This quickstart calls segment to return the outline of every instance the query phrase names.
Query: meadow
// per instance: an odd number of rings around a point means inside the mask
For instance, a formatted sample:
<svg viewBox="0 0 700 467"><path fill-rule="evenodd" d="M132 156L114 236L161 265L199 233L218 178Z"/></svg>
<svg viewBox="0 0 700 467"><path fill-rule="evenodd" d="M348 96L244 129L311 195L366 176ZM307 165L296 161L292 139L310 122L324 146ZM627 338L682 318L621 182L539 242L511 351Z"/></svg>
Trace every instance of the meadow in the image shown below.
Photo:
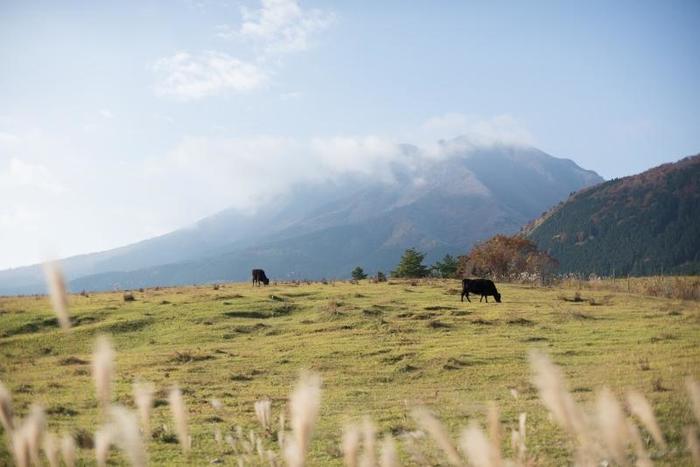
<svg viewBox="0 0 700 467"><path fill-rule="evenodd" d="M544 351L563 371L570 394L589 412L594 412L599 391L606 386L622 402L628 389L638 390L649 400L668 445L661 448L644 426L640 436L655 465L693 465L686 444L686 427L697 425L686 386L688 378L700 379L700 302L578 286L571 284L549 287L498 283L503 303L460 302L459 280L397 281L382 282L283 283L254 288L248 283L134 290L131 301L121 292L69 295L72 328L60 330L47 296L0 297L0 380L11 393L15 412L23 417L35 402L44 407L51 432L72 434L79 443L79 465L94 465L93 434L101 422L90 366L96 337L108 334L116 352L113 401L133 408L132 385L137 379L154 383L156 392L147 451L152 465L237 465L241 458L249 465L269 465L241 442L253 431L265 450L278 451L277 423L302 369L313 371L322 377L320 412L309 449L308 466L343 465L341 442L344 426L371 418L379 437L391 434L404 464L449 465L446 457L411 413L420 406L434 413L455 441L471 420L485 427L491 401L496 403L504 436L500 443L504 456L515 457L509 433L519 429L520 413L527 413L526 460L535 465L571 465L576 444L549 414L538 393L528 355L533 349ZM192 450L182 455L168 407L168 390L175 385L180 387L189 416ZM256 418L255 401L270 399L273 427L264 431ZM12 462L8 444L1 442L0 466ZM114 451L109 463L122 465L125 459Z"/></svg>

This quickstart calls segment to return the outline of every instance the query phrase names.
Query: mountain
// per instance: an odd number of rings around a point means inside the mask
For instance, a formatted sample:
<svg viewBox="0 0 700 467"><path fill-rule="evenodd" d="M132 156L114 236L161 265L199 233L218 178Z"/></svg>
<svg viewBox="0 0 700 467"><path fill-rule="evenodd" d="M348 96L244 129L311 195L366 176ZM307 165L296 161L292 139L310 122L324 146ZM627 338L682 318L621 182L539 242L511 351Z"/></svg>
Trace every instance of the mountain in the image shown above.
<svg viewBox="0 0 700 467"><path fill-rule="evenodd" d="M108 251L66 258L62 264L72 290L97 290L232 280L247 280L252 268L263 267L273 279L337 277L348 277L352 268L360 264L367 272L390 271L406 248L416 247L428 253L427 260L431 262L447 253L462 254L476 242L499 232L512 233L572 192L601 182L602 178L566 159L555 158L535 148L499 145L478 148L469 146L466 141L457 139L442 143L443 156L426 155L414 146L401 145L402 157L389 166L389 175L380 179L348 175L325 181L297 185L281 196L268 200L252 212L229 209L172 233ZM0 294L35 293L44 289L41 266L35 265L0 272Z"/></svg>
<svg viewBox="0 0 700 467"><path fill-rule="evenodd" d="M700 154L673 163L665 164L637 175L609 181L576 193L525 228L526 235L560 261L560 271L604 275L645 275L671 273L700 274Z"/></svg>

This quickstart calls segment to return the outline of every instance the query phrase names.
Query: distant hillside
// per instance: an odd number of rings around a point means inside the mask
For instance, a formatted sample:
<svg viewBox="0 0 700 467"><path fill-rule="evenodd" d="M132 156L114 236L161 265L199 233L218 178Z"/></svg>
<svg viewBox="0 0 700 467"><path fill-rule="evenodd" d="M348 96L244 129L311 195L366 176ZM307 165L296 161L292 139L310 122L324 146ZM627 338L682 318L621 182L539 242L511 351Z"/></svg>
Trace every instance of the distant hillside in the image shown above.
<svg viewBox="0 0 700 467"><path fill-rule="evenodd" d="M205 219L192 226L155 238L113 250L69 258L62 261L72 290L97 290L238 280L248 280L251 268L262 266L272 278L285 279L348 277L354 266L361 265L367 272L388 271L395 266L404 249L415 246L428 254L430 263L447 253L458 254L465 252L476 242L498 233L515 233L526 222L563 199L571 192L603 181L595 172L582 169L570 160L556 158L534 148L511 146L470 147L459 140L444 143L463 148L441 158L425 157L416 146L402 145L403 157L392 168L390 180L382 181L355 176L346 176L330 181L299 186L249 213L231 209ZM44 289L41 267L31 266L0 272L0 293L33 293Z"/></svg>
<svg viewBox="0 0 700 467"><path fill-rule="evenodd" d="M543 249L547 250L559 260L561 272L595 273L601 275L646 275L667 273L700 274L700 154L676 162L662 165L637 175L609 181L576 193L525 228L525 233Z"/></svg>

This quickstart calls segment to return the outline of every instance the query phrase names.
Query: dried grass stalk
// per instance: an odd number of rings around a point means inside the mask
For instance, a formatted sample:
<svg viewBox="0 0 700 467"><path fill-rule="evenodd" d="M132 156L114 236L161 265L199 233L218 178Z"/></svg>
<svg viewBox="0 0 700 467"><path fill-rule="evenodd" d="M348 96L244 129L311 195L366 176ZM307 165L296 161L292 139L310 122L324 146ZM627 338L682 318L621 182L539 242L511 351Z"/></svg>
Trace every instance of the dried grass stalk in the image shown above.
<svg viewBox="0 0 700 467"><path fill-rule="evenodd" d="M94 443L95 457L98 467L104 467L107 465L107 461L109 454L109 449L112 442L113 435L112 426L107 425L101 428L96 431L94 437Z"/></svg>
<svg viewBox="0 0 700 467"><path fill-rule="evenodd" d="M67 291L63 275L57 262L53 261L49 261L44 264L45 277L47 282L52 307L57 317L60 327L65 330L69 329L71 325L68 310L68 306Z"/></svg>
<svg viewBox="0 0 700 467"><path fill-rule="evenodd" d="M535 373L534 382L539 391L542 401L552 414L554 418L569 434L582 438L586 438L585 418L566 388L565 381L560 369L552 363L550 359L544 353L533 351L530 355L531 365Z"/></svg>
<svg viewBox="0 0 700 467"><path fill-rule="evenodd" d="M360 467L376 467L376 450L375 445L376 429L369 417L364 417L361 430L363 449L359 461Z"/></svg>
<svg viewBox="0 0 700 467"><path fill-rule="evenodd" d="M686 385L690 398L693 410L694 415L698 424L700 424L700 383L689 377L686 380Z"/></svg>
<svg viewBox="0 0 700 467"><path fill-rule="evenodd" d="M263 399L265 400L256 401L254 405L256 417L261 425L264 431L268 431L270 427L271 423L271 401L268 399Z"/></svg>
<svg viewBox="0 0 700 467"><path fill-rule="evenodd" d="M425 430L434 440L445 454L450 464L457 466L462 465L462 460L447 431L443 424L431 413L425 408L419 407L412 411L411 415L421 428Z"/></svg>
<svg viewBox="0 0 700 467"><path fill-rule="evenodd" d="M651 434L655 441L661 448L666 449L667 445L666 443L651 406L643 394L636 391L631 391L627 393L627 400L630 411L633 415L637 417L649 433Z"/></svg>
<svg viewBox="0 0 700 467"><path fill-rule="evenodd" d="M168 397L171 413L174 421L176 433L183 452L188 453L191 447L191 441L189 436L188 419L188 414L182 396L181 390L177 387L173 387L170 392Z"/></svg>
<svg viewBox="0 0 700 467"><path fill-rule="evenodd" d="M474 467L496 467L492 460L496 457L494 453L491 445L485 434L476 423L472 422L462 433L460 440L460 447Z"/></svg>
<svg viewBox="0 0 700 467"><path fill-rule="evenodd" d="M150 415L153 405L155 389L153 383L141 382L135 382L133 385L133 396L139 415L141 422L141 426L144 435L144 439L148 440L151 436L150 421Z"/></svg>
<svg viewBox="0 0 700 467"><path fill-rule="evenodd" d="M497 454L498 458L493 461L499 465L501 462L500 454L502 438L502 431L500 421L500 410L495 402L492 401L488 404L487 415L488 433L493 452Z"/></svg>
<svg viewBox="0 0 700 467"><path fill-rule="evenodd" d="M598 426L608 453L615 461L619 465L626 465L626 456L625 451L628 435L627 424L624 413L620 405L610 390L607 387L602 389L598 395L596 403Z"/></svg>
<svg viewBox="0 0 700 467"><path fill-rule="evenodd" d="M519 414L519 423L517 452L518 454L518 459L521 463L524 462L527 450L526 445L526 426L527 414L523 412Z"/></svg>
<svg viewBox="0 0 700 467"><path fill-rule="evenodd" d="M106 412L111 400L111 388L114 372L114 361L115 353L108 337L103 335L97 338L95 348L93 354L92 368L96 391L96 396L102 410Z"/></svg>
<svg viewBox="0 0 700 467"><path fill-rule="evenodd" d="M59 441L56 435L52 433L48 432L45 433L43 438L42 447L45 456L50 467L59 467L60 461L60 452Z"/></svg>
<svg viewBox="0 0 700 467"><path fill-rule="evenodd" d="M634 448L636 457L636 467L652 467L653 465L644 444L637 427L632 421L628 419L627 423L630 440Z"/></svg>
<svg viewBox="0 0 700 467"><path fill-rule="evenodd" d="M285 442L285 458L289 467L302 467L305 463L305 459L312 432L316 422L320 406L321 381L319 375L304 372L301 376L294 391L290 397L290 407L292 435L293 440Z"/></svg>
<svg viewBox="0 0 700 467"><path fill-rule="evenodd" d="M700 466L700 442L698 439L698 430L694 427L688 427L686 430L686 438L687 446L693 460L695 466Z"/></svg>
<svg viewBox="0 0 700 467"><path fill-rule="evenodd" d="M18 465L29 465L29 463L36 465L40 465L40 451L41 443L46 426L46 418L43 409L39 406L33 405L28 416L22 421L21 425L17 430L13 432L12 438L13 450Z"/></svg>
<svg viewBox="0 0 700 467"><path fill-rule="evenodd" d="M133 467L145 467L147 463L147 459L145 447L140 433L138 420L136 415L126 408L119 406L112 406L110 409L110 414L114 428L113 429L113 440L116 445L125 455Z"/></svg>
<svg viewBox="0 0 700 467"><path fill-rule="evenodd" d="M74 438L69 434L64 434L61 440L61 454L64 464L68 467L74 467L76 462L76 446Z"/></svg>
<svg viewBox="0 0 700 467"><path fill-rule="evenodd" d="M6 433L11 434L14 429L14 419L11 393L6 388L0 380L0 421Z"/></svg>
<svg viewBox="0 0 700 467"><path fill-rule="evenodd" d="M360 441L360 430L358 426L354 424L350 424L345 426L342 437L341 448L344 458L344 462L347 467L357 467L358 463L358 457Z"/></svg>
<svg viewBox="0 0 700 467"><path fill-rule="evenodd" d="M392 436L386 435L383 440L381 444L380 467L399 467L399 460L396 445Z"/></svg>

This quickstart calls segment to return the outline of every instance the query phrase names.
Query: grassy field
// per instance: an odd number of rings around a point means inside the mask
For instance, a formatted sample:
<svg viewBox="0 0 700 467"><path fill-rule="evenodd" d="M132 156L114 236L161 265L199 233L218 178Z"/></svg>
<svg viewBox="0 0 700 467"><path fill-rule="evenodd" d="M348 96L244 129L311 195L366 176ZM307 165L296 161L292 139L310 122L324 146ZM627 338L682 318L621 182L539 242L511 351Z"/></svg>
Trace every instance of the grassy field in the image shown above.
<svg viewBox="0 0 700 467"><path fill-rule="evenodd" d="M152 465L206 465L217 458L225 464L236 464L236 454L215 442L214 431L234 432L236 426L262 434L265 446L276 450L275 435L264 436L255 420L254 401L271 398L273 417L281 412L302 368L319 372L323 381L321 413L311 446L310 465L342 465L340 442L343 425L369 415L379 431L397 436L418 428L409 413L416 406L427 406L443 421L455 439L471 419L484 425L487 402L496 401L506 433L502 451L510 453L510 428L517 428L519 412L527 412L527 450L538 465L570 464L573 443L550 419L533 384L527 351L542 348L562 368L574 397L590 408L599 389L608 385L619 398L631 387L643 392L652 404L670 447L662 451L650 441L648 448L656 465L692 465L685 447L684 428L695 423L684 383L688 376L700 379L700 304L695 302L597 290L581 290L575 302L576 289L499 285L504 303L460 303L458 280L421 282L292 284L253 288L248 284L152 289L134 293L135 301L125 302L121 292L69 296L73 328L66 332L59 330L47 297L0 297L0 379L12 393L16 413L24 415L34 401L46 408L51 431L94 432L99 421L90 361L96 335L109 334L117 351L115 401L133 408L131 383L138 378L155 383L158 390L154 412L155 437L147 445ZM182 388L190 416L193 449L188 457L182 456L172 434L166 392L176 382ZM432 465L447 463L428 439L420 441ZM0 466L11 461L6 444L0 443ZM80 460L93 465L93 451L80 449ZM219 399L225 407L217 412L209 400ZM123 463L119 455L112 455L111 462ZM409 461L399 442L402 459Z"/></svg>

